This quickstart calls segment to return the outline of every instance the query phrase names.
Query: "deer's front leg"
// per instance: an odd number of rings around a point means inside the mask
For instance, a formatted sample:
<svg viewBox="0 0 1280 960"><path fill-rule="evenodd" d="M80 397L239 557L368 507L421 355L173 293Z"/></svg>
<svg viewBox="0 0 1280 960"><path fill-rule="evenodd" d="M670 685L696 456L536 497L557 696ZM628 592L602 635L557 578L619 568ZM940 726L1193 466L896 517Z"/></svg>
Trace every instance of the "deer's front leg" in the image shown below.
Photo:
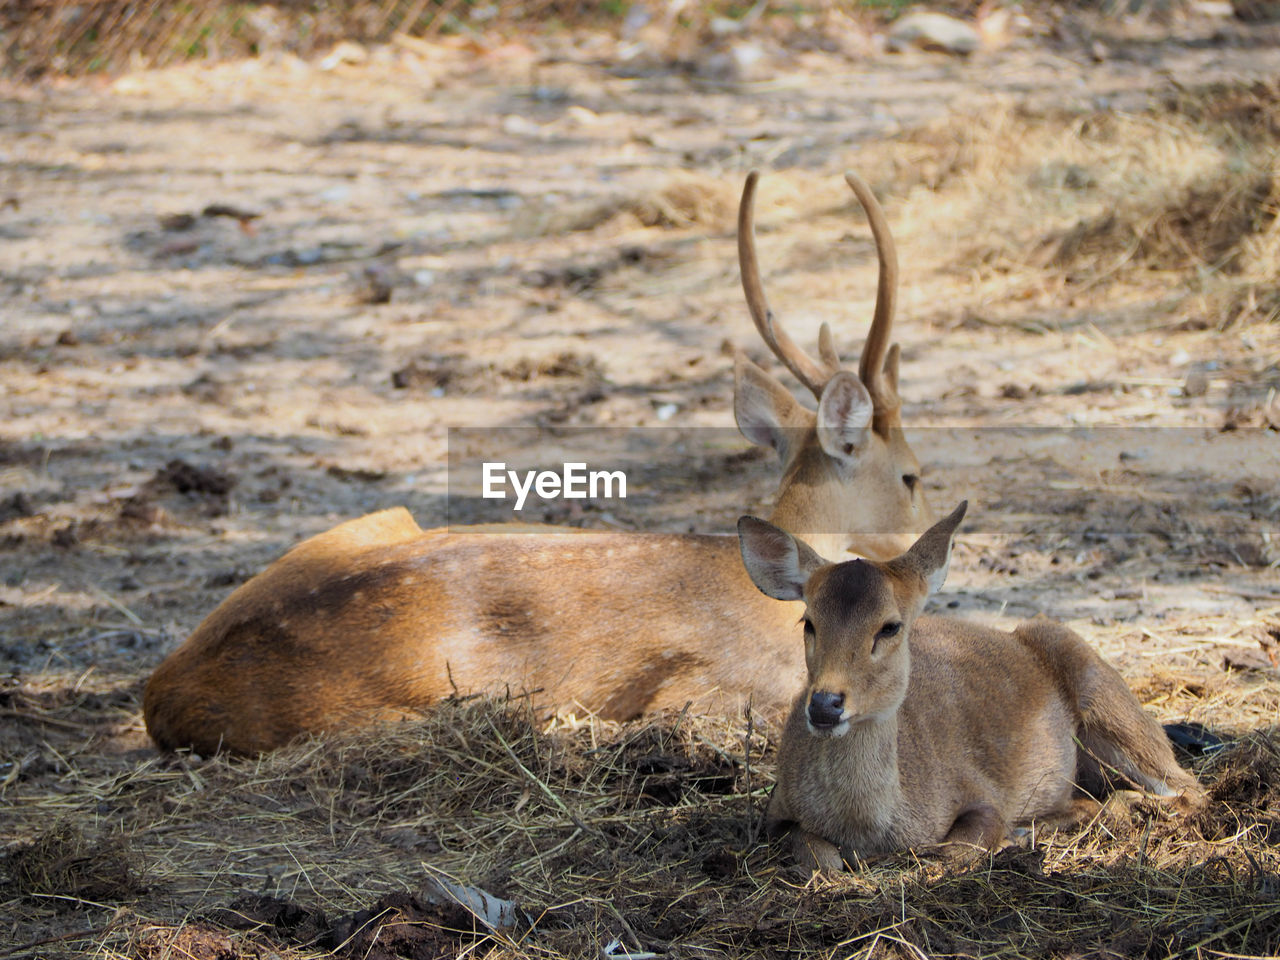
<svg viewBox="0 0 1280 960"><path fill-rule="evenodd" d="M773 789L765 818L766 834L773 839L786 834L790 853L794 862L803 870L810 873L837 873L844 869L844 862L839 849L836 845L804 829L793 819L786 798L785 792L779 784Z"/></svg>
<svg viewBox="0 0 1280 960"><path fill-rule="evenodd" d="M823 838L804 829L798 825L793 825L788 838L791 855L795 863L803 870L810 873L834 874L844 870L845 864L838 846Z"/></svg>
<svg viewBox="0 0 1280 960"><path fill-rule="evenodd" d="M988 851L996 849L1008 835L1008 824L992 804L982 802L969 805L960 811L940 845L940 852L949 859L960 861L974 859Z"/></svg>

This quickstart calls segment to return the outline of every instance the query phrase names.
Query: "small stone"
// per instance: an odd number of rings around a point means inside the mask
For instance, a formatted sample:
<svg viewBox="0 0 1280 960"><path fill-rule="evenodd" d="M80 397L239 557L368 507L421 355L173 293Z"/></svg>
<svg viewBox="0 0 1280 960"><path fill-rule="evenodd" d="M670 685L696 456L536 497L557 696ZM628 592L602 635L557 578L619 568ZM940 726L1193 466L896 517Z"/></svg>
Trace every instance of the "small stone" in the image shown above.
<svg viewBox="0 0 1280 960"><path fill-rule="evenodd" d="M197 221L197 217L190 213L176 213L158 217L161 228L171 232L180 232L192 229Z"/></svg>
<svg viewBox="0 0 1280 960"><path fill-rule="evenodd" d="M536 137L541 135L543 131L540 125L521 116L512 114L502 118L501 125L502 131L509 136L530 137Z"/></svg>
<svg viewBox="0 0 1280 960"><path fill-rule="evenodd" d="M927 12L907 14L894 22L887 36L887 47L890 51L899 52L911 47L931 51L966 56L978 50L981 44L981 36L971 24L943 14Z"/></svg>
<svg viewBox="0 0 1280 960"><path fill-rule="evenodd" d="M345 184L339 184L321 191L317 196L323 203L330 204L343 204L349 200L351 193L351 187Z"/></svg>
<svg viewBox="0 0 1280 960"><path fill-rule="evenodd" d="M1193 398L1203 396L1208 392L1209 380L1207 373L1200 369L1194 369L1188 373L1182 389L1183 397Z"/></svg>
<svg viewBox="0 0 1280 960"><path fill-rule="evenodd" d="M358 292L357 296L360 302L376 305L391 302L395 279L392 270L382 265L366 266L363 272L361 288Z"/></svg>
<svg viewBox="0 0 1280 960"><path fill-rule="evenodd" d="M331 71L344 64L363 64L369 59L368 51L361 45L348 41L341 41L334 47L332 51L319 62L318 67L323 71Z"/></svg>

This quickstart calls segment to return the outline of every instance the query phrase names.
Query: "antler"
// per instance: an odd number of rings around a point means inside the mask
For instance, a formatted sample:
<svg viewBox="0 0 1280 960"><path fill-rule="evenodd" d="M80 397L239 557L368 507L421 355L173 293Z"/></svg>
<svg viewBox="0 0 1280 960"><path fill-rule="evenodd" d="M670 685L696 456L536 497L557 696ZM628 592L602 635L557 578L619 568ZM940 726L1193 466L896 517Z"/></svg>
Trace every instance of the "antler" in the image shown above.
<svg viewBox="0 0 1280 960"><path fill-rule="evenodd" d="M859 376L873 398L874 423L878 432L885 432L897 417L901 404L897 389L899 352L897 345L889 345L896 304L898 265L895 245L881 207L868 186L853 173L845 173L846 180L866 213L876 245L879 262L879 275L876 305L871 326L859 365ZM798 347L777 323L764 295L755 251L753 206L759 171L751 171L748 175L740 204L738 227L739 257L743 288L753 320L762 338L782 363L818 397L832 375L840 370L840 361L829 325L824 322L819 331L819 363Z"/></svg>
<svg viewBox="0 0 1280 960"><path fill-rule="evenodd" d="M760 172L752 170L748 175L739 208L738 231L739 260L743 287L749 309L758 332L774 354L816 396L820 396L828 380L841 368L829 327L824 323L819 335L819 348L823 363L816 362L790 338L782 328L777 326L764 294L755 250L753 200Z"/></svg>
<svg viewBox="0 0 1280 960"><path fill-rule="evenodd" d="M882 209L867 184L851 172L845 172L845 179L866 213L876 246L879 263L877 296L872 322L859 363L859 375L872 397L877 426L895 416L902 407L898 389L899 346L889 344L896 307L898 276L898 263L895 245Z"/></svg>

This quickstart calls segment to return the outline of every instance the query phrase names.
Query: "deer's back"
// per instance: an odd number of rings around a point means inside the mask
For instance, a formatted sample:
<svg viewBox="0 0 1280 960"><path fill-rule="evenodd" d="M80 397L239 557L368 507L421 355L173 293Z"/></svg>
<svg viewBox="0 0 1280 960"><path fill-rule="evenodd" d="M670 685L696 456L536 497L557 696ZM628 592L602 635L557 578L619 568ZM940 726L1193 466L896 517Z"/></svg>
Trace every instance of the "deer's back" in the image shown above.
<svg viewBox="0 0 1280 960"><path fill-rule="evenodd" d="M408 715L452 694L533 691L535 702L549 711L590 711L615 719L694 702L708 708L737 706L753 691L758 708L780 710L802 682L803 666L797 611L760 596L742 569L735 538L601 533L543 536L490 532L392 530L382 543L374 536L336 536L341 527L301 545L229 596L157 670L147 685L144 704L149 731L160 745L254 752L279 745L303 733L340 729Z"/></svg>
<svg viewBox="0 0 1280 960"><path fill-rule="evenodd" d="M900 713L899 762L905 791L921 799L921 806L943 810L964 796L992 799L1011 823L1058 810L1069 797L1075 769L1076 710L1062 687L1041 658L1015 635L948 618L920 617L911 636L912 664L907 696Z"/></svg>

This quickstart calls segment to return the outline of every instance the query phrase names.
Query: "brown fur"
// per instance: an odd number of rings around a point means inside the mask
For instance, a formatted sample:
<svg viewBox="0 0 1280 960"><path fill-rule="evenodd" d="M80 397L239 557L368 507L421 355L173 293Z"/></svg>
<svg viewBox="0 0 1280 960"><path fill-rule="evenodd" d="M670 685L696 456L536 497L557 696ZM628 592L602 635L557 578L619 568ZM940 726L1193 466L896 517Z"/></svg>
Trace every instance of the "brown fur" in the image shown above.
<svg viewBox="0 0 1280 960"><path fill-rule="evenodd" d="M829 565L798 543L794 556L778 547L785 535L758 521L741 523L744 559L760 589L789 597L791 585L801 591L813 632L806 636L808 680L789 717L780 749L778 779L766 817L772 830L790 829L793 855L811 869L838 870L844 859L948 843L952 855L996 847L1018 826L1041 820L1063 826L1090 808L1079 799L1128 785L1195 804L1203 795L1194 778L1178 766L1162 728L1145 713L1118 673L1072 632L1046 620L1030 621L1007 633L948 618L917 616L927 596L929 579L945 569L951 538L963 515L963 505L899 558L886 562L859 560ZM811 724L811 703L830 696L842 697L844 732ZM876 634L895 622L902 627L892 636Z"/></svg>
<svg viewBox="0 0 1280 960"><path fill-rule="evenodd" d="M796 622L800 611L763 599L743 571L734 537L591 533L536 536L502 527L421 531L403 508L356 519L303 543L231 594L151 676L143 696L147 728L159 746L256 752L278 746L301 734L342 729L403 717L452 694L527 692L547 712L588 712L620 719L692 702L699 710L737 710L747 699L780 717L803 675ZM789 367L801 369L819 404L816 412L803 407L779 381L740 356L735 366L735 417L749 440L776 449L785 468L772 518L787 528L815 539L834 556L850 550L872 556L890 556L932 519L918 482L919 466L902 436L897 403L897 351L888 345L896 259L878 206L872 218L884 271L862 376L840 369L828 329L821 335L822 366L806 358L765 312L756 319L762 334ZM750 296L762 303L753 248L742 268Z"/></svg>

